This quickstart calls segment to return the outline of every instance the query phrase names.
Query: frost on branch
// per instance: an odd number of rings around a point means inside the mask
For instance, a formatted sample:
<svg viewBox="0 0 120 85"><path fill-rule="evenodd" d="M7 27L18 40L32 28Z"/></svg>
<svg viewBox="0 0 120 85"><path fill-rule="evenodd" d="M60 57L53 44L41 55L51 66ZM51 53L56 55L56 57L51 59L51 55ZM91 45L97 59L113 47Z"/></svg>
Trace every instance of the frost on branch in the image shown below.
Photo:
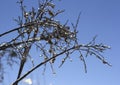
<svg viewBox="0 0 120 85"><path fill-rule="evenodd" d="M18 74L17 80L12 84L15 85L20 81L20 80L24 78L33 71L37 68L43 65L45 66L44 68L44 72L46 68L46 64L49 63L51 66L52 71L54 72L54 68L53 67L54 63L59 56L64 55L65 55L61 61L59 67L61 67L67 59L71 59L70 55L76 52L79 52L79 56L80 60L84 63L85 71L86 72L87 72L85 58L86 57L89 55L94 56L103 62L103 64L107 64L107 65L111 66L104 58L101 53L102 53L110 47L100 43L101 44L96 44L95 41L96 37L94 37L92 41L91 41L86 44L79 44L77 36L78 33L77 28L80 16L80 13L77 19L76 24L71 24L71 26L68 25L68 21L67 20L65 24L60 23L62 22L58 20L56 20L56 16L57 16L65 11L63 10L57 10L55 9L56 5L54 3L53 5L53 0L40 0L38 4L38 8L32 7L31 10L27 10L27 6L25 6L23 0L21 0L17 2L20 6L21 11L21 15L16 19L14 19L17 23L19 27L12 29L4 33L0 34L0 38L1 38L5 35L8 35L12 33L17 33L17 36L16 36L12 39L3 43L1 41L0 48L0 60L1 62L3 58L7 56L10 56L6 58L4 58L8 61L9 58L10 65L15 64L10 62L16 62L16 59L20 59L19 60L22 64L19 69ZM26 64L26 59L31 58L31 59L35 57L35 56L30 54L31 50L31 49L36 48L36 50L39 50L39 53L38 58L40 55L42 59L44 60L39 62L41 63L37 65L32 69L25 73L25 75L21 76L21 73L23 69L24 65L25 62ZM2 73L1 68L3 66L0 61L0 74L1 74ZM31 61L34 65L34 63L36 60L34 58L34 62L32 59ZM0 79L2 78L1 75L0 75Z"/></svg>

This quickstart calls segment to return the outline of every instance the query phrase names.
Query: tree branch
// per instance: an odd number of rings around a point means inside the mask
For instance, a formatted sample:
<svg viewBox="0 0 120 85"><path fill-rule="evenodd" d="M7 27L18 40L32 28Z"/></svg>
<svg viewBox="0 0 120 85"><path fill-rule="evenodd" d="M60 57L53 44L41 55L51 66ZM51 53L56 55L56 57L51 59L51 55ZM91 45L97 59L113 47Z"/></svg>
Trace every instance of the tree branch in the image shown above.
<svg viewBox="0 0 120 85"><path fill-rule="evenodd" d="M81 45L77 46L74 46L66 50L65 50L62 52L46 60L42 62L36 66L34 67L22 76L15 81L12 85L16 85L16 83L17 83L27 76L28 75L35 70L46 63L54 58L56 58L61 55L68 51L69 51L76 48L80 47Z"/></svg>

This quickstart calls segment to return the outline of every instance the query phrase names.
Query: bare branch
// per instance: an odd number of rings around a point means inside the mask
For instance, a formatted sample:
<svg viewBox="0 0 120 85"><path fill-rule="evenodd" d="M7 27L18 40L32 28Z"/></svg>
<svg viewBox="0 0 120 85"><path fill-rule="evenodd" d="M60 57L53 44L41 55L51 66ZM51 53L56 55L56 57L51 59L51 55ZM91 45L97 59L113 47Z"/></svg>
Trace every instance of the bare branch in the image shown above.
<svg viewBox="0 0 120 85"><path fill-rule="evenodd" d="M7 55L12 56L20 56L18 57L21 63L18 73L18 77L17 78L12 85L17 85L19 82L20 81L32 72L38 68L44 65L43 72L44 73L46 69L46 65L49 64L50 64L53 74L54 72L54 64L57 58L62 55L65 55L65 57L62 57L60 64L59 68L60 67L65 63L67 59L71 59L71 54L75 53L75 52L79 53L80 62L81 61L82 61L84 66L85 72L87 72L87 67L86 63L85 58L90 55L91 57L92 55L94 56L101 61L103 62L101 63L111 66L104 58L102 54L105 50L109 49L109 46L107 46L101 43L100 44L96 44L96 37L97 36L93 37L92 41L91 41L86 44L79 44L77 35L78 33L77 27L78 27L80 17L81 13L79 14L75 24L72 23L70 27L67 20L65 24L60 24L62 23L58 20L56 20L56 17L60 14L64 12L66 10L57 10L56 12L55 6L56 5L51 2L54 0L39 0L38 5L39 3L38 9L35 9L33 6L30 11L25 8L28 7L23 4L24 0L19 0L20 10L21 8L21 16L18 16L18 19L15 19L15 20L19 26L20 27L15 28L1 34L0 35L1 38L6 35L10 34L14 32L18 35L9 41L7 41L3 43L1 41L0 48L0 59L3 59L3 56ZM40 63L31 69L23 75L21 75L22 71L24 70L23 68L27 58L28 57L34 58L34 56L30 55L30 50L34 48L35 46L39 52L40 56L41 54L42 61L40 61ZM0 61L0 65L2 65L1 63ZM32 61L31 61L32 63L34 62ZM0 69L1 71L1 66Z"/></svg>

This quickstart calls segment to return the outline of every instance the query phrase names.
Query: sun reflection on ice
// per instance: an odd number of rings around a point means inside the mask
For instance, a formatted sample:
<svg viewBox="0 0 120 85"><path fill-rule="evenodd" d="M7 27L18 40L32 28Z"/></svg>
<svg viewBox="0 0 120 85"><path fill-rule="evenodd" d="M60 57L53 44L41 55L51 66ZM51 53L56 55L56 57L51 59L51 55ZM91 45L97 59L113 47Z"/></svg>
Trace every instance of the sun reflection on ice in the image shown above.
<svg viewBox="0 0 120 85"><path fill-rule="evenodd" d="M22 81L29 85L32 85L32 80L29 78L25 79Z"/></svg>

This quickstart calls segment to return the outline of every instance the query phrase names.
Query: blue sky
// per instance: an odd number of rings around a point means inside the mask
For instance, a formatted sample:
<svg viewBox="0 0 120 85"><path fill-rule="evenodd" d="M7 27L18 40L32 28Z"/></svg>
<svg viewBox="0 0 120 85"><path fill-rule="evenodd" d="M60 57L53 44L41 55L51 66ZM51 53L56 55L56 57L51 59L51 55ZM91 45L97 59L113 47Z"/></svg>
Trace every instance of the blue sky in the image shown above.
<svg viewBox="0 0 120 85"><path fill-rule="evenodd" d="M59 15L58 19L62 21L63 23L68 19L69 19L69 23L74 22L75 22L80 11L81 12L82 12L78 28L79 32L78 36L80 43L86 43L90 41L94 35L98 35L97 40L97 42L101 42L105 44L111 45L111 49L107 51L105 51L104 55L107 60L112 64L112 67L106 66L108 65L103 65L100 61L93 56L89 56L86 60L88 73L84 73L84 68L82 62L80 62L78 57L77 56L77 54L71 55L76 58L73 58L73 62L69 62L69 60L60 68L55 67L56 74L52 74L52 73L49 67L43 77L41 70L37 70L29 76L27 77L30 77L34 79L33 83L35 83L33 85L38 81L39 81L40 85L119 85L120 83L120 56L119 47L120 49L120 38L119 40L120 32L120 0L63 0L59 2L58 1L56 2L57 6L57 8L66 10L63 14ZM12 28L17 27L17 25L13 20L13 18L15 18L20 14L18 5L16 3L17 0L1 0L0 7L1 12L0 15L0 33L2 33ZM5 82L4 85L6 85L15 79L13 75L17 72L13 68L13 72L10 68L11 71L6 74L7 77ZM31 2L25 4L32 6L35 2L31 0L26 0L24 1L29 1ZM2 40L0 37L0 42L2 42L12 37L13 36L10 36ZM21 83L21 85L25 85L27 84ZM32 2L32 4L29 3ZM28 68L30 67L29 65Z"/></svg>

